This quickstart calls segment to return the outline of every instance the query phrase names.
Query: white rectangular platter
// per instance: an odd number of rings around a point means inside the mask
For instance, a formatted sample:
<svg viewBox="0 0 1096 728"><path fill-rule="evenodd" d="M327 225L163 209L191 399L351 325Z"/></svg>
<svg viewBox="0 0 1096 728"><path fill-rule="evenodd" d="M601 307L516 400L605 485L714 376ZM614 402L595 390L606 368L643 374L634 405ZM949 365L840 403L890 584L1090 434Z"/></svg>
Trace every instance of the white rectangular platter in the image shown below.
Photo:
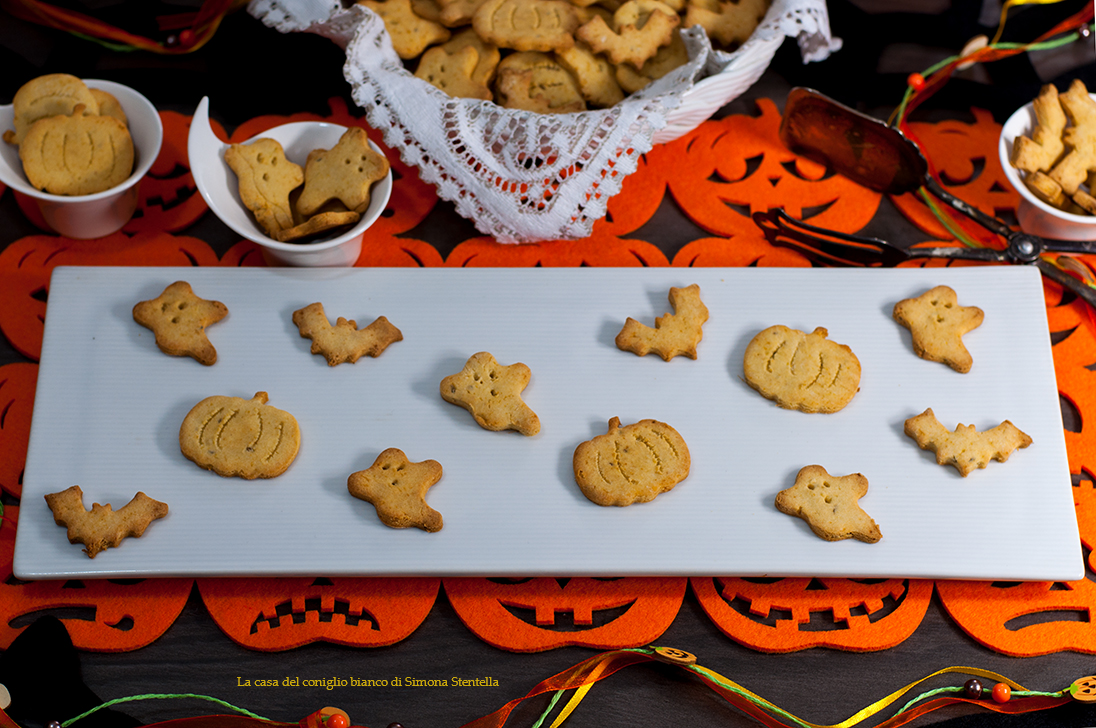
<svg viewBox="0 0 1096 728"><path fill-rule="evenodd" d="M20 578L240 575L744 575L1076 580L1084 573L1040 276L1033 268L996 266L922 269L421 269L57 268L52 277L13 569ZM303 435L298 457L282 476L256 481L219 477L183 458L178 443L179 424L195 404L211 394L250 398L259 391L298 420ZM742 355L753 335L774 323L809 332L824 326L831 340L851 347L863 365L860 392L835 414L808 414L779 408L743 382ZM653 501L624 508L595 506L573 481L572 456L577 444L604 433L612 416L627 424L651 417L674 426L688 443L692 465L687 479ZM533 437L481 429L464 409L441 400L438 383L478 351L490 351L503 365L524 361L533 373L522 399L539 415L543 429ZM879 543L823 542L801 520L776 511L773 498L812 463L836 475L863 473L871 486L859 503L883 531ZM442 531L394 530L381 524L372 505L349 496L346 479L393 446L415 461L438 460L445 472L426 499L445 518ZM967 375L915 356L907 331L890 318L895 303L941 283L956 289L960 304L983 308L985 322L963 338L975 361ZM198 296L226 303L230 315L207 330L220 358L214 366L164 355L130 313L135 302L155 298L174 280L189 280ZM54 522L42 496L80 484L86 501L122 506L139 490L171 507L145 534L89 559ZM1007 419L1034 438L1031 446L964 478L902 433L904 420L930 407L949 431L961 422L985 430ZM629 315L648 325L669 311L668 288L694 283L710 311L697 359L642 357L616 349L613 340ZM330 319L342 316L364 326L383 314L404 336L378 357L329 367L291 323L292 312L319 300Z"/></svg>

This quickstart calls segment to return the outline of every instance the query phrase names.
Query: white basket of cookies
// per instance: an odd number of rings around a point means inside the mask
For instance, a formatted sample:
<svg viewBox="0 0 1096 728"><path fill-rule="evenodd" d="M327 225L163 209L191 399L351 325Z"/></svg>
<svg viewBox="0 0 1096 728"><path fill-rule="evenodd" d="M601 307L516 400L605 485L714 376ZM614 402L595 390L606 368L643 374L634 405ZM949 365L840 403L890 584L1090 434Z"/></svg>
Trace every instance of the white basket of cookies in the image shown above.
<svg viewBox="0 0 1096 728"><path fill-rule="evenodd" d="M805 61L822 59L841 44L830 36L824 0L363 0L349 8L324 6L334 0L253 0L249 12L283 31L304 30L326 36L346 48L345 75L371 126L447 200L482 232L506 243L583 238L606 212L607 203L653 144L670 141L692 129L759 79L785 37L796 37Z"/></svg>

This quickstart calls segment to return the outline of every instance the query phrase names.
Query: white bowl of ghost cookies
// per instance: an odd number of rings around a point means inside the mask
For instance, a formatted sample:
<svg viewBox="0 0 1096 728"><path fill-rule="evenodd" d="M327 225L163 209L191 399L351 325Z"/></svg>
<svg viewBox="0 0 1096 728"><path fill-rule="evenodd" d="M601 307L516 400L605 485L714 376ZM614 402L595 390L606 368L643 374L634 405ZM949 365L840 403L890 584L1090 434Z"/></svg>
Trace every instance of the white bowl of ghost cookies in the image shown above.
<svg viewBox="0 0 1096 728"><path fill-rule="evenodd" d="M197 189L218 218L239 235L260 245L268 264L311 267L351 266L358 260L365 231L381 216L391 194L392 176L387 158L360 127L346 127L324 122L298 122L281 125L239 144L228 144L217 138L209 124L209 99L203 98L194 114L188 141L189 158Z"/></svg>
<svg viewBox="0 0 1096 728"><path fill-rule="evenodd" d="M122 228L134 214L138 199L138 185L159 154L163 135L162 124L158 112L148 99L128 86L104 80L83 80L68 74L50 74L27 81L16 93L10 105L0 107L0 125L5 143L0 144L0 181L15 191L34 199L46 223L56 232L70 238L85 239L106 236Z"/></svg>

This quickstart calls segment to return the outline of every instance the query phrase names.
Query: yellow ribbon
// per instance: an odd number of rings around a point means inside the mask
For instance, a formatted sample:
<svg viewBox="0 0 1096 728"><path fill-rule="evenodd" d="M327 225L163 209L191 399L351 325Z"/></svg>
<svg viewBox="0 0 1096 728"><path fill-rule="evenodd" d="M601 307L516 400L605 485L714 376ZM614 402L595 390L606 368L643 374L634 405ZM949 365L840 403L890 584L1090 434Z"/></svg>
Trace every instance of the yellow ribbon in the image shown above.
<svg viewBox="0 0 1096 728"><path fill-rule="evenodd" d="M788 718L804 728L849 728L881 711L901 697L923 683L941 675L952 673L968 674L1007 684L1012 690L1027 691L1022 685L998 673L978 668L954 666L941 669L900 688L883 698L862 709L842 722L829 725L817 724L802 720L726 677L699 665L689 665L685 667L722 686L742 695L752 702L765 708L774 714ZM579 687L549 728L558 728L563 723L586 696L608 663L603 661L592 670L585 683Z"/></svg>
<svg viewBox="0 0 1096 728"><path fill-rule="evenodd" d="M1039 4L1037 5L1053 4L1061 1L1059 0L1007 0L1002 5L1000 21L995 36L991 42L991 46L997 43L1002 35L1008 10L1013 7L1018 5Z"/></svg>

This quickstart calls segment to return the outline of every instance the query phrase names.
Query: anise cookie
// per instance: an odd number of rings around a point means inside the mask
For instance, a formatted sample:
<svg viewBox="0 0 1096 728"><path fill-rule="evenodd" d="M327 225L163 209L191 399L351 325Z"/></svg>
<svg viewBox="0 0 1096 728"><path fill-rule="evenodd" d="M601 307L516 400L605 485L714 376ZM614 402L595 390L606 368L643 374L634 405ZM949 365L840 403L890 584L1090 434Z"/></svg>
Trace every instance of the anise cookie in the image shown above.
<svg viewBox="0 0 1096 728"><path fill-rule="evenodd" d="M540 429L539 416L521 399L521 393L531 380L531 369L521 362L510 365L499 364L493 355L487 352L479 352L470 357L461 371L443 378L440 384L440 394L445 401L461 406L470 412L478 424L485 429L496 431L511 429L528 436L536 435Z"/></svg>
<svg viewBox="0 0 1096 728"><path fill-rule="evenodd" d="M607 433L581 443L573 454L573 468L576 482L585 496L594 503L604 506L626 506L631 504L651 501L657 496L672 489L688 475L691 463L689 450L683 437L671 425L652 419L647 419L621 427L619 418L614 417L609 421Z"/></svg>
<svg viewBox="0 0 1096 728"><path fill-rule="evenodd" d="M83 105L88 114L100 114L98 99L81 79L69 74L56 73L40 76L30 80L18 89L12 100L13 120L14 130L5 131L5 141L15 144L21 144L31 126L40 119L60 115L69 116L78 105Z"/></svg>
<svg viewBox="0 0 1096 728"><path fill-rule="evenodd" d="M330 367L345 362L355 363L361 356L377 357L392 343L402 340L402 332L381 315L364 329L359 329L355 321L339 317L333 326L327 317L322 303L317 302L296 311L292 315L292 321L297 326L301 337L312 340L311 354L323 354Z"/></svg>
<svg viewBox="0 0 1096 728"><path fill-rule="evenodd" d="M669 45L681 20L680 16L670 7L656 0L628 0L616 10L613 16L613 28L608 25L600 15L596 15L576 30L575 37L596 52L605 55L616 65L628 64L638 69L656 54L660 47Z"/></svg>
<svg viewBox="0 0 1096 728"><path fill-rule="evenodd" d="M472 21L473 28L481 38L499 47L522 51L536 51L545 52L565 49L574 45L574 32L579 25L580 20L575 6L565 0L539 0L535 2L525 2L521 0L487 0L477 8Z"/></svg>
<svg viewBox="0 0 1096 728"><path fill-rule="evenodd" d="M819 327L809 334L780 325L774 325L758 333L748 345L744 357L744 373L746 382L763 396L774 401L783 408L809 412L834 413L844 408L858 391L861 372L860 362L849 346L827 340L827 329Z"/></svg>
<svg viewBox="0 0 1096 728"><path fill-rule="evenodd" d="M338 200L350 211L364 213L369 206L372 186L389 173L389 163L386 157L373 149L364 130L359 127L349 127L342 135L336 145L329 150L317 149L308 153L304 173L304 187L296 203L298 211L306 217L313 215L329 201Z"/></svg>
<svg viewBox="0 0 1096 728"><path fill-rule="evenodd" d="M442 465L434 460L412 463L399 448L389 448L381 453L370 468L350 474L347 484L350 495L373 504L380 520L387 526L394 528L416 527L429 532L439 531L443 526L442 514L426 505L425 498L428 489L439 481L443 473Z"/></svg>
<svg viewBox="0 0 1096 728"><path fill-rule="evenodd" d="M451 32L441 24L419 16L414 11L411 0L359 0L359 4L363 5L379 15L383 21L395 51L400 58L406 60L418 57L428 46L445 41L450 38Z"/></svg>
<svg viewBox="0 0 1096 728"><path fill-rule="evenodd" d="M868 481L860 472L840 477L831 475L820 465L811 465L800 469L793 486L778 493L775 499L776 508L786 514L804 519L815 534L827 541L834 541L852 538L868 543L874 543L880 540L881 532L877 524L860 506L858 500L868 492Z"/></svg>
<svg viewBox="0 0 1096 728"><path fill-rule="evenodd" d="M126 125L114 117L90 114L84 105L78 104L70 115L57 115L39 119L27 130L19 148L19 155L28 180L35 188L52 194L69 196L94 194L114 187L125 181L132 174L135 155L132 138Z"/></svg>
<svg viewBox="0 0 1096 728"><path fill-rule="evenodd" d="M935 453L937 463L941 465L953 465L964 478L976 469L986 468L991 460L1006 462L1013 451L1027 447L1033 442L1031 437L1020 430L1008 420L986 431L978 432L973 425L958 424L953 432L949 432L937 419L930 407L922 413L905 421L904 432L923 449Z"/></svg>
<svg viewBox="0 0 1096 728"><path fill-rule="evenodd" d="M128 537L141 537L151 522L166 516L169 509L167 504L153 499L139 491L126 505L114 512L110 504L102 505L94 503L90 511L83 506L83 494L80 486L75 485L63 491L45 495L45 499L54 517L55 524L67 527L67 536L70 543L82 543L86 554L91 558L107 548L119 546L122 540Z"/></svg>
<svg viewBox="0 0 1096 728"><path fill-rule="evenodd" d="M427 49L423 54L414 75L454 98L474 98L484 100L490 100L494 97L489 86L474 79L480 54L475 47L469 45L450 51L443 45Z"/></svg>
<svg viewBox="0 0 1096 728"><path fill-rule="evenodd" d="M267 138L261 138L247 144L233 144L225 152L225 162L237 176L240 198L245 207L252 212L258 224L270 238L275 238L279 231L294 227L295 222L289 198L291 192L304 182L304 173L301 167L287 159L282 145L278 141Z"/></svg>
<svg viewBox="0 0 1096 728"><path fill-rule="evenodd" d="M546 114L555 113L576 113L586 109L586 104L576 78L561 65L553 55L537 51L516 52L503 58L498 67L495 83L497 103L505 108L516 109Z"/></svg>
<svg viewBox="0 0 1096 728"><path fill-rule="evenodd" d="M181 280L171 284L155 299L140 302L133 307L133 320L154 332L156 344L164 353L174 356L189 356L207 366L216 363L217 353L206 333L206 327L223 319L229 313L227 308L222 302L202 299L194 293L189 283Z"/></svg>
<svg viewBox="0 0 1096 728"><path fill-rule="evenodd" d="M724 46L740 45L748 40L768 11L770 0L688 0L683 27L702 26L710 38Z"/></svg>
<svg viewBox="0 0 1096 728"><path fill-rule="evenodd" d="M665 314L657 318L653 329L629 317L614 341L619 349L643 356L652 352L667 361L678 355L684 355L693 359L697 359L697 346L702 337L702 327L709 317L708 309L700 299L700 289L696 283L684 288L670 287L669 300L674 309L674 314Z"/></svg>
<svg viewBox="0 0 1096 728"><path fill-rule="evenodd" d="M974 360L962 341L962 335L982 325L984 314L981 309L973 306L960 306L957 301L957 294L952 288L943 285L932 288L916 298L905 299L895 304L892 318L911 332L913 349L918 356L927 360L943 363L961 373L969 372Z"/></svg>
<svg viewBox="0 0 1096 728"><path fill-rule="evenodd" d="M284 473L297 455L300 443L300 430L296 419L289 413L267 404L267 392L257 392L251 400L230 396L210 396L197 403L185 417L180 427L179 440L182 454L197 465L225 477L240 477L245 479L272 478Z"/></svg>

